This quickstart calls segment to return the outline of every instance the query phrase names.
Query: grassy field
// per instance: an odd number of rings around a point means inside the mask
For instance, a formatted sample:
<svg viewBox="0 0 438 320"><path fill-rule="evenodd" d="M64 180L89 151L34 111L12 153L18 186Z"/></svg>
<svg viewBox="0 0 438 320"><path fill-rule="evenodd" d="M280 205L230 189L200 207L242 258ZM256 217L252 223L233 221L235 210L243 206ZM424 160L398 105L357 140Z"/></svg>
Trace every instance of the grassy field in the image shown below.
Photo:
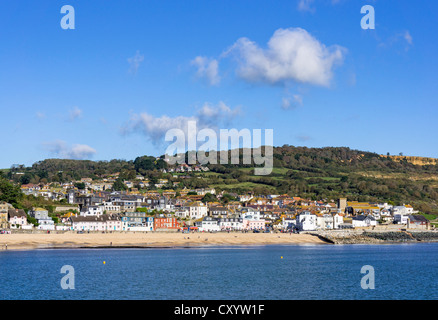
<svg viewBox="0 0 438 320"><path fill-rule="evenodd" d="M271 186L258 184L257 183L249 182L240 182L242 183L224 184L212 184L211 187L215 188L219 188L225 190L242 188L249 189L253 189L253 188L262 186L270 189L274 192L275 192L275 188Z"/></svg>

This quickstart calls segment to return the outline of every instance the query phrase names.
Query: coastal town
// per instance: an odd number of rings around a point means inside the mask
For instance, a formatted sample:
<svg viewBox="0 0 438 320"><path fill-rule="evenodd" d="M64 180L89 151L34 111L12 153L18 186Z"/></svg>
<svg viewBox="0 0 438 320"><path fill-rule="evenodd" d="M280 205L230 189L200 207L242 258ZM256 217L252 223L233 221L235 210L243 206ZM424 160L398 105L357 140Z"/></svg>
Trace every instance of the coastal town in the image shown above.
<svg viewBox="0 0 438 320"><path fill-rule="evenodd" d="M30 210L18 209L5 202L0 203L0 229L2 233L19 232L105 232L157 232L161 231L174 232L229 232L233 231L258 233L281 232L297 233L324 230L344 230L385 228L428 230L436 228L429 220L408 204L398 206L386 203L372 203L353 201L343 198L317 201L286 195L258 195L250 192L245 194L228 193L224 191L217 192L214 188L147 190L134 187L148 188L150 182L139 174L134 181L124 181L127 191L114 191L112 187L118 176L113 176L98 181L88 178L65 183L25 184L20 187L24 194L47 200L53 200L57 205L46 207L35 207ZM154 187L159 188L168 182L164 179L157 181Z"/></svg>

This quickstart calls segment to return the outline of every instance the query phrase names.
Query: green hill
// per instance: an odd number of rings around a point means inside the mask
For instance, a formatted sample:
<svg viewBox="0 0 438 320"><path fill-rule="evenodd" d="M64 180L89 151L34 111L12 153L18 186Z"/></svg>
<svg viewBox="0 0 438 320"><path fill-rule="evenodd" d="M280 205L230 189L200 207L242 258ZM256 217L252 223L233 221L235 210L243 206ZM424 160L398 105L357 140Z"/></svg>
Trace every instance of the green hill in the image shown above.
<svg viewBox="0 0 438 320"><path fill-rule="evenodd" d="M288 194L292 196L306 197L317 200L324 199L328 200L346 196L349 200L368 201L383 201L398 204L409 203L422 212L438 214L438 164L414 164L405 157L382 156L376 153L354 150L344 147L310 148L285 145L281 147L275 147L273 151L274 163L273 172L267 176L254 176L252 165L208 165L210 172L192 172L181 175L161 172L163 168L170 169L163 160L147 156L139 157L132 161L121 160L97 161L49 159L35 163L32 167L21 169L24 174L16 176L12 167L5 176L19 183L62 182L88 177L98 180L105 175L119 173L122 179L135 179L136 174L141 174L152 180L165 177L170 183L178 182L180 188L214 187L220 190L226 190L239 193L252 191L258 194ZM172 184L162 188L173 188Z"/></svg>

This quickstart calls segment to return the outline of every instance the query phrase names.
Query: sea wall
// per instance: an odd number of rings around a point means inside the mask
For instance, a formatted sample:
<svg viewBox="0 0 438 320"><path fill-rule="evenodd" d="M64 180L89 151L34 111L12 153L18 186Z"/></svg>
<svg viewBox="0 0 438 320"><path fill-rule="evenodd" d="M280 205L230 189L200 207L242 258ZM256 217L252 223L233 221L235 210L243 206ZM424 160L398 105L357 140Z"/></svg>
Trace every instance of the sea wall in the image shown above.
<svg viewBox="0 0 438 320"><path fill-rule="evenodd" d="M320 231L314 234L327 242L335 244L367 244L365 243L374 244L383 243L422 242L434 242L438 241L438 231L390 231L388 232L360 230L337 231L333 230L334 231Z"/></svg>

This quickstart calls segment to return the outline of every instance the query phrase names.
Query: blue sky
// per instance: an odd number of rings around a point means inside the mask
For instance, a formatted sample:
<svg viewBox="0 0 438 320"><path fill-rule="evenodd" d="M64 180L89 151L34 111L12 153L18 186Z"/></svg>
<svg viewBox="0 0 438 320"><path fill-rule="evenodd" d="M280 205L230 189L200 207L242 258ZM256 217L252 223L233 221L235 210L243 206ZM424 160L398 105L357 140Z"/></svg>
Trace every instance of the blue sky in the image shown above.
<svg viewBox="0 0 438 320"><path fill-rule="evenodd" d="M343 146L372 152L437 157L438 81L437 55L438 3L427 0L415 3L403 0L367 1L344 0L234 1L137 1L78 1L17 1L0 2L0 101L3 129L1 168L7 168L14 164L30 164L48 158L67 158L101 160L120 159L132 160L141 155L162 155L165 150L164 134L168 129L183 126L190 119L196 119L203 127L237 129L274 129L274 146L289 145L314 147ZM62 5L69 4L75 8L75 30L65 30L60 27ZM360 9L367 3L375 8L375 30L362 30Z"/></svg>

